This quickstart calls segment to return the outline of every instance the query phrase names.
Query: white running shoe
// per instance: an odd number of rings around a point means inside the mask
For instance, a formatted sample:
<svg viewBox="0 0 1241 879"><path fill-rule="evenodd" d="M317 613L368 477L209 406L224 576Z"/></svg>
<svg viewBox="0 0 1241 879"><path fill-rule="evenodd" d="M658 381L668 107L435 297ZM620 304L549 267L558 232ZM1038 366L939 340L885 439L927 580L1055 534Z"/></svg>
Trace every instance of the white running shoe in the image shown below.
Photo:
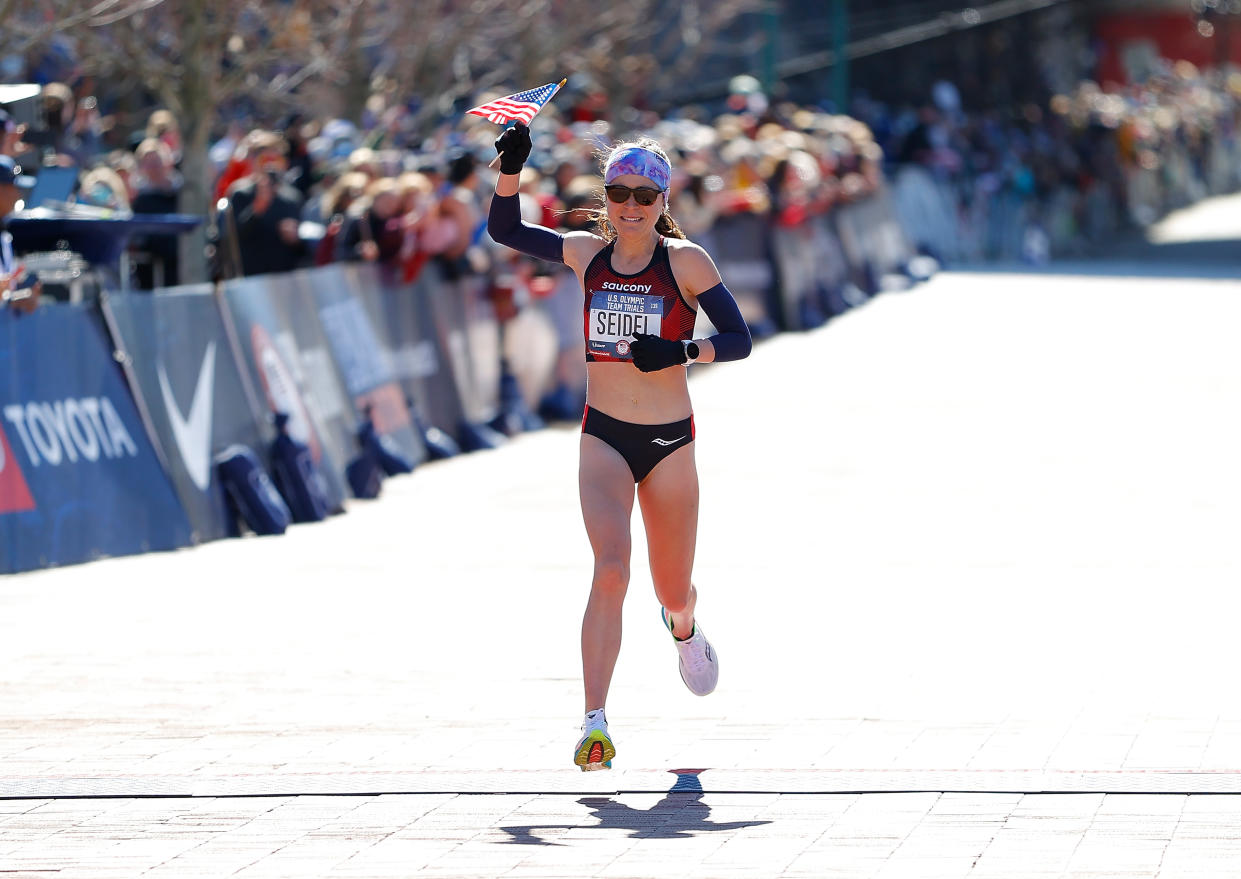
<svg viewBox="0 0 1241 879"><path fill-rule="evenodd" d="M719 674L718 657L696 621L691 636L684 640L674 639L679 656L679 668L681 676L688 689L697 696L708 696L716 688ZM673 626L671 618L666 609L660 608L664 623L671 633Z"/></svg>
<svg viewBox="0 0 1241 879"><path fill-rule="evenodd" d="M615 755L615 749L607 729L607 721L603 709L596 709L586 715L582 725L583 735L575 749L574 763L584 771L592 771L612 768L611 762Z"/></svg>

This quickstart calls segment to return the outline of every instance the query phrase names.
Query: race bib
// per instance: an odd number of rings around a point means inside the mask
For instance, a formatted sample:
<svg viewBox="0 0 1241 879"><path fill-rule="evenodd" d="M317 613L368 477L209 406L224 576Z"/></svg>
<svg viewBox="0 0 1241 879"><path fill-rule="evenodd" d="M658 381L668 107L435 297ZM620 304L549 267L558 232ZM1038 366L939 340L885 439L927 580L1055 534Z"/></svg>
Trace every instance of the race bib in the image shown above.
<svg viewBox="0 0 1241 879"><path fill-rule="evenodd" d="M630 344L634 335L638 333L659 335L663 310L663 297L654 295L600 291L594 291L592 295L589 316L587 346L590 353L621 359L631 359Z"/></svg>

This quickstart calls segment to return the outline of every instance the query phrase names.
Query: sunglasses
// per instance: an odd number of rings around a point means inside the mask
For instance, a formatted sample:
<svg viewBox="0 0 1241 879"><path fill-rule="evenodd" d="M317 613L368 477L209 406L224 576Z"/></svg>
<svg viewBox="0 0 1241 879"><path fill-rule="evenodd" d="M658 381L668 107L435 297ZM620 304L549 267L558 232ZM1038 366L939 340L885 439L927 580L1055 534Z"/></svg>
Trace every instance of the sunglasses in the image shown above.
<svg viewBox="0 0 1241 879"><path fill-rule="evenodd" d="M613 184L604 187L608 199L614 203L622 205L627 203L631 194L639 206L651 206L664 191L649 187L642 187L632 188L623 185Z"/></svg>

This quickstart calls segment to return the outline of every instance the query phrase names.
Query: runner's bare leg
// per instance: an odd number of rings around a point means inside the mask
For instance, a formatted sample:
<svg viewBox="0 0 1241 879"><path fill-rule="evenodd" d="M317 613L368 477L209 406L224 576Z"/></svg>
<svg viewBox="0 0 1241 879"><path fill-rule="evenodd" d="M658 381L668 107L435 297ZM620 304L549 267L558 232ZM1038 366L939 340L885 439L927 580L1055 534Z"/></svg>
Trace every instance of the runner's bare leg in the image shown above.
<svg viewBox="0 0 1241 879"><path fill-rule="evenodd" d="M584 616L581 635L585 712L604 707L621 644L623 603L629 582L631 550L630 525L634 500L634 482L628 466L618 452L596 437L583 433L581 440L579 487L583 518L595 559L590 595Z"/></svg>

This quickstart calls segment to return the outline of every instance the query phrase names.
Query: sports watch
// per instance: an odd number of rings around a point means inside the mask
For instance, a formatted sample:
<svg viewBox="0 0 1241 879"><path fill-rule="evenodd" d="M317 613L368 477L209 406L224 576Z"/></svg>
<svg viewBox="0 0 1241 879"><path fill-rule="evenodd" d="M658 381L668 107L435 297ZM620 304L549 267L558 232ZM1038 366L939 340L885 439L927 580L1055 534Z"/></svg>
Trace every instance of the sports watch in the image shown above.
<svg viewBox="0 0 1241 879"><path fill-rule="evenodd" d="M700 349L697 343L692 340L683 340L683 344L686 357L686 365L696 362L700 354Z"/></svg>

